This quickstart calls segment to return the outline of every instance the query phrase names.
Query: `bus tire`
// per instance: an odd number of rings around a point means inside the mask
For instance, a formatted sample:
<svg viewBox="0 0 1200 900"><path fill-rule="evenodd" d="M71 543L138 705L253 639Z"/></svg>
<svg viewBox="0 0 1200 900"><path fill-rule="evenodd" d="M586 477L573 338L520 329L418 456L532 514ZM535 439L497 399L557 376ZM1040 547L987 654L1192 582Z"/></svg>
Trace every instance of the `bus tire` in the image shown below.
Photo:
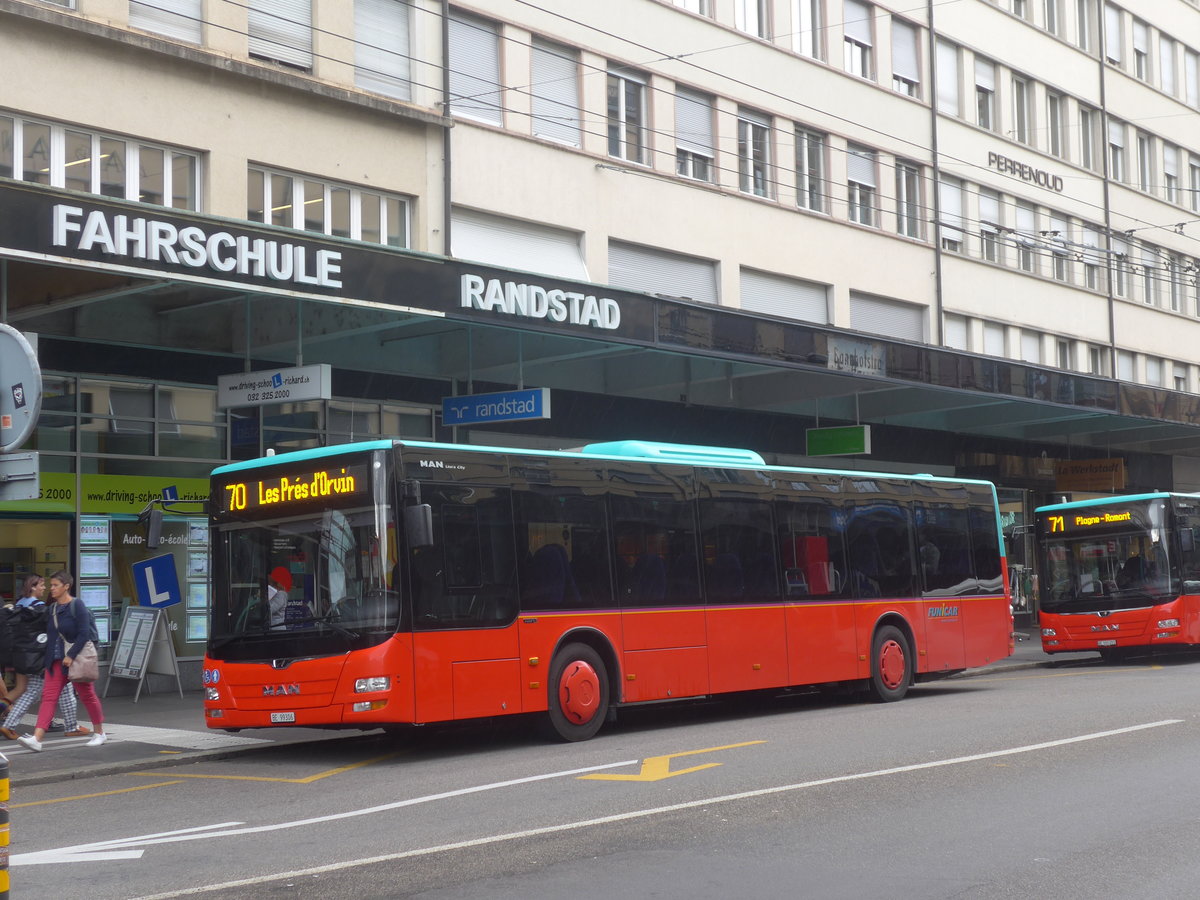
<svg viewBox="0 0 1200 900"><path fill-rule="evenodd" d="M592 738L604 723L608 709L610 692L607 670L598 653L587 644L573 643L564 647L556 654L552 663L548 688L549 702L547 722L551 736L566 741L582 741Z"/></svg>
<svg viewBox="0 0 1200 900"><path fill-rule="evenodd" d="M877 630L873 639L870 661L871 673L868 685L870 695L876 702L893 702L904 698L912 681L913 669L912 653L908 642L901 630L893 625L884 625Z"/></svg>

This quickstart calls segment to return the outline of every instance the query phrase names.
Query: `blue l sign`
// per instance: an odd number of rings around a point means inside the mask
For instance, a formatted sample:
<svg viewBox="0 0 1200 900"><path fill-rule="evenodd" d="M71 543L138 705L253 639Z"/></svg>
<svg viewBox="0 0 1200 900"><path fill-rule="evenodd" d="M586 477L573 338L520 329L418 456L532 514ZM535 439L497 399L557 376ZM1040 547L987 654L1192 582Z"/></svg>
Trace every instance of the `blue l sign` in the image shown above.
<svg viewBox="0 0 1200 900"><path fill-rule="evenodd" d="M161 608L180 603L182 598L173 554L167 554L135 563L131 565L139 606Z"/></svg>
<svg viewBox="0 0 1200 900"><path fill-rule="evenodd" d="M550 390L545 388L443 398L443 424L447 426L466 425L493 422L550 418Z"/></svg>

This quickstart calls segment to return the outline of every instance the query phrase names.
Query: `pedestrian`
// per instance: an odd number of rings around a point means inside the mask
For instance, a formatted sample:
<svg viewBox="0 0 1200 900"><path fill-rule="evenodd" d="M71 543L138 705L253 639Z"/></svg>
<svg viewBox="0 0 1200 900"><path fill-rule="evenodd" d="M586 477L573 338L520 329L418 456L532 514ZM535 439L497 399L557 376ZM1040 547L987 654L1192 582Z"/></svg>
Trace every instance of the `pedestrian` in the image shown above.
<svg viewBox="0 0 1200 900"><path fill-rule="evenodd" d="M276 566L270 573L268 577L268 600L270 615L270 626L272 630L282 630L286 628L286 612L289 602L289 593L292 588L292 577L290 571L282 566Z"/></svg>
<svg viewBox="0 0 1200 900"><path fill-rule="evenodd" d="M41 645L36 639L46 631L44 615L36 615L46 607L41 597L46 588L45 579L39 575L30 575L24 581L22 595L17 601L8 621L9 629L12 634L13 656L11 660L16 670L16 687L10 695L12 703L0 727L0 735L10 740L16 740L20 737L15 730L31 705L42 698L44 678L42 674ZM73 685L68 683L59 698L58 708L63 717L65 736L83 736L92 734L91 730L77 723L77 701ZM35 647L38 651L37 674L28 674L20 670L30 668L24 661ZM19 610L31 610L25 614Z"/></svg>
<svg viewBox="0 0 1200 900"><path fill-rule="evenodd" d="M43 750L42 739L51 722L53 712L59 698L68 682L68 670L72 661L89 639L98 643L98 635L90 610L70 593L74 580L68 572L60 570L50 576L51 614L48 618L47 640L44 658L44 679L42 699L34 734L18 737L19 742L31 750L39 751ZM76 682L76 690L90 716L95 732L86 746L99 746L107 741L103 726L103 711L93 684L89 682Z"/></svg>

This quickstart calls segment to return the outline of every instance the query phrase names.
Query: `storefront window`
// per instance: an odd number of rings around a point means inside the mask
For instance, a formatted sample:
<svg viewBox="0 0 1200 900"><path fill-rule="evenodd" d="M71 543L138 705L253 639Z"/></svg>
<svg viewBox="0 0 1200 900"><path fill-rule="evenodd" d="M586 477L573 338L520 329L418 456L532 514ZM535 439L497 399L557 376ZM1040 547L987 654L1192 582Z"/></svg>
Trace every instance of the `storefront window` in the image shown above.
<svg viewBox="0 0 1200 900"><path fill-rule="evenodd" d="M49 126L30 122L25 122L22 133L23 157L23 180L44 185L50 185L51 161L51 135Z"/></svg>
<svg viewBox="0 0 1200 900"><path fill-rule="evenodd" d="M67 130L65 134L65 187L68 189L87 192L91 190L92 138L90 134Z"/></svg>
<svg viewBox="0 0 1200 900"><path fill-rule="evenodd" d="M122 141L103 137L100 141L100 193L105 196L120 198L126 198L127 173L126 160L126 143Z"/></svg>
<svg viewBox="0 0 1200 900"><path fill-rule="evenodd" d="M0 117L0 177L12 177L13 171L14 125L13 119L9 117Z"/></svg>

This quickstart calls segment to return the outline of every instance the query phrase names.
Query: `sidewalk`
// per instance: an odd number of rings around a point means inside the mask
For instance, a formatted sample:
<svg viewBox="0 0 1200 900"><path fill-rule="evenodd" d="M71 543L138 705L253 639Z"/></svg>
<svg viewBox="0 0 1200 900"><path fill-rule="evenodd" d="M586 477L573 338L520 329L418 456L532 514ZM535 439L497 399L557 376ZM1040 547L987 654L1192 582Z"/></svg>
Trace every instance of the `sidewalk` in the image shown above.
<svg viewBox="0 0 1200 900"><path fill-rule="evenodd" d="M16 742L0 739L0 750L9 760L11 786L22 787L151 768L176 766L202 760L220 759L264 750L276 746L329 740L362 732L299 728L253 729L233 734L205 727L201 691L185 691L182 698L176 689L142 694L136 704L131 695L102 698L110 740L101 747L86 747L87 737L68 738L56 733L47 734L42 753L34 753ZM1028 638L1017 642L1014 655L983 667L966 670L960 678L1041 666L1056 662L1095 659L1096 653L1067 653L1050 656L1042 651L1037 629L1017 629ZM35 712L30 711L20 732L32 733Z"/></svg>

